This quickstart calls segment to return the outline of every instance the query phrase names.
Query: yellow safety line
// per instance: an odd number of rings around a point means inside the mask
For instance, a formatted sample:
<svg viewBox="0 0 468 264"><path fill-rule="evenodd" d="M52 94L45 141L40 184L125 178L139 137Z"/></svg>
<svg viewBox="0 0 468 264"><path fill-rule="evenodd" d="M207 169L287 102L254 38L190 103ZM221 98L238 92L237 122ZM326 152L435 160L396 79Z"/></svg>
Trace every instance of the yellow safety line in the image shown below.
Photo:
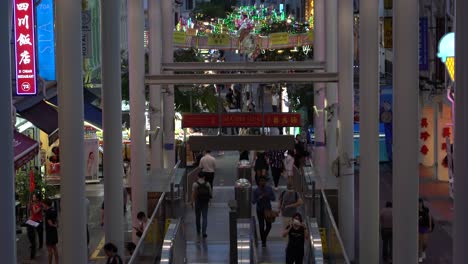
<svg viewBox="0 0 468 264"><path fill-rule="evenodd" d="M91 256L91 258L89 259L93 260L98 259L102 259L106 257L104 256L98 256L105 243L105 239L104 236L103 236L96 248L96 249Z"/></svg>

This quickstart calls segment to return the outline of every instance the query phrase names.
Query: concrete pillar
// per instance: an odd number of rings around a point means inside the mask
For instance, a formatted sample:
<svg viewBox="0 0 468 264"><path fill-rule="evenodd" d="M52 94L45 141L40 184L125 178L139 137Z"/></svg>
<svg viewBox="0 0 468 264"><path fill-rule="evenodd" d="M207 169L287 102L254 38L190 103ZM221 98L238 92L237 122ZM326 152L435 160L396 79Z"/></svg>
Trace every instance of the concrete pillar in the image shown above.
<svg viewBox="0 0 468 264"><path fill-rule="evenodd" d="M327 180L330 171L327 163L328 158L325 135L325 117L324 113L326 85L323 83L314 84L314 103L315 109L314 120L315 138L314 163L318 170L320 175ZM325 0L315 0L314 5L315 18L314 25L315 29L314 54L314 60L319 61L325 61L326 57L326 42L325 27L326 23L325 8Z"/></svg>
<svg viewBox="0 0 468 264"><path fill-rule="evenodd" d="M174 96L174 85L167 85L163 97L164 102L163 129L164 133L163 134L163 158L164 168L174 168L175 162L174 126L175 124L174 119L175 115ZM173 1L161 1L162 19L163 45L162 43L163 56L162 58L164 63L169 63L173 62L173 41L174 19Z"/></svg>
<svg viewBox="0 0 468 264"><path fill-rule="evenodd" d="M87 263L86 222L84 162L84 149L83 144L84 140L83 93L82 62L81 31L81 2L73 0L56 1L56 49L57 75L59 108L58 113L59 132L61 155L61 221L59 233L61 237L61 243L62 251L60 255L62 263Z"/></svg>
<svg viewBox="0 0 468 264"><path fill-rule="evenodd" d="M353 72L353 54L354 50L353 29L353 0L340 0L338 3L338 70L339 74L338 95L339 108L338 112L339 120L339 146L340 164L339 189L339 195L338 199L339 205L339 227L346 251L351 261L354 259L355 251L355 244L354 185L354 165L352 161L348 162L345 158L354 159L353 127L354 105Z"/></svg>
<svg viewBox="0 0 468 264"><path fill-rule="evenodd" d="M468 168L468 164L462 160L468 155L468 141L466 137L467 129L466 117L468 116L468 76L466 75L468 68L468 54L466 50L468 43L468 18L464 12L468 7L467 1L457 1L455 11L456 15L455 30L455 59L456 66L455 70L456 86L455 99L456 97L455 110L455 153L454 157L455 173L454 181L455 185L455 197L454 201L455 215L454 229L453 233L454 239L454 264L460 264L465 263L468 258L468 251L465 249L468 241L468 228L466 224L468 220L468 192L465 191L465 186L468 186L468 180L467 176Z"/></svg>
<svg viewBox="0 0 468 264"><path fill-rule="evenodd" d="M417 263L418 259L418 207L419 185L418 154L419 146L418 142L419 82L418 38L419 34L419 27L418 0L394 0L393 5L393 84L394 89L393 130L393 227L393 262L397 264L410 263Z"/></svg>
<svg viewBox="0 0 468 264"><path fill-rule="evenodd" d="M145 187L147 174L146 165L146 125L145 106L146 102L145 95L144 75L145 71L145 53L143 40L144 36L144 13L143 0L132 0L127 2L128 6L128 34L129 46L128 54L129 68L130 112L131 138L131 177L130 181L131 185L132 207L132 223L138 223L137 214L141 211L146 212L146 191ZM135 228L133 231L133 237L134 243L138 241Z"/></svg>
<svg viewBox="0 0 468 264"><path fill-rule="evenodd" d="M157 0L148 0L148 7L149 31L149 74L161 74L162 52L162 24L161 5L161 1ZM150 85L149 98L150 131L156 131L158 127L162 129L162 108L161 85ZM162 155L163 151L162 144L162 131L160 131L157 137L153 136L150 136L151 153L151 169L159 169L163 167L163 162Z"/></svg>
<svg viewBox="0 0 468 264"><path fill-rule="evenodd" d="M379 71L379 40L378 36L379 24L378 9L379 5L379 1L371 0L360 0L359 49L366 52L359 52L360 79L360 116L360 165L359 188L359 259L362 264L369 263L367 264L379 263L380 259L379 248L380 239L379 234L379 191L380 187L379 182Z"/></svg>
<svg viewBox="0 0 468 264"><path fill-rule="evenodd" d="M16 243L15 198L15 178L13 160L14 160L13 145L13 130L11 118L12 118L12 107L11 59L12 58L10 53L11 49L10 39L11 35L11 9L12 11L11 1L0 1L0 35L4 37L0 42L0 69L0 86L3 87L0 91L0 133L3 137L0 137L1 143L3 149L0 161L0 166L2 169L2 184L0 184L0 210L4 215L0 229L0 246L0 255L5 263L16 263Z"/></svg>
<svg viewBox="0 0 468 264"><path fill-rule="evenodd" d="M114 243L118 247L118 251L122 255L124 251L123 222L123 183L122 179L123 175L122 140L121 87L120 34L119 26L121 5L116 4L114 0L102 0L102 11L101 20L102 26L101 37L103 50L102 53L102 83L104 146L104 200L105 204L104 217L104 225L106 241Z"/></svg>
<svg viewBox="0 0 468 264"><path fill-rule="evenodd" d="M325 176L327 176L327 188L337 189L337 178L331 174L331 169L333 161L338 157L337 125L338 123L338 87L337 83L328 83L326 86L326 95L328 111L327 110L326 137L327 143L326 147L328 154L326 172ZM338 0L327 0L325 5L326 11L326 72L337 72L338 68L337 61L338 44L337 40L338 34L338 25L337 10Z"/></svg>

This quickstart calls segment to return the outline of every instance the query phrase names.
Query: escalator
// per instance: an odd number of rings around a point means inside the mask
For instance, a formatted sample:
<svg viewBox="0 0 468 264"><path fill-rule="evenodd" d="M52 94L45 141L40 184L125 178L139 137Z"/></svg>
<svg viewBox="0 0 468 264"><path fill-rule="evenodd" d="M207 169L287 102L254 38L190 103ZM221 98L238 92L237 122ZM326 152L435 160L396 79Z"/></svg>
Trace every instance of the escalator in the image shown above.
<svg viewBox="0 0 468 264"><path fill-rule="evenodd" d="M143 233L143 238L138 245L136 254L129 263L228 263L285 263L285 251L287 243L287 239L281 237L283 223L279 217L273 224L267 242L267 247L260 246L254 207L250 209L250 214L245 214L245 208L249 203L238 201L239 209L231 202L236 200L234 181L238 178L232 164L236 164L237 155L231 155L227 153L222 157L218 157L219 168L215 178L214 198L210 204L208 212L208 226L207 231L208 237L204 238L196 233L195 210L186 202L190 196L191 186L197 172L188 173L183 180L170 185L172 193L167 193L163 200L167 201L167 197L171 197L169 204L174 204L174 198L183 199L183 203L175 203L183 210L166 208L162 205L155 210L161 211L153 215L150 220L151 226ZM322 250L321 234L317 222L314 218L304 217L306 225L310 231L310 239L305 245L305 263L341 263L339 262L324 262ZM181 212L177 217L161 221L163 213L168 211L173 212ZM273 208L278 208L277 203L272 203ZM307 211L302 211L302 215L308 215ZM285 185L285 182L280 182L280 185ZM281 191L277 191L277 197ZM241 215L237 214L242 211Z"/></svg>

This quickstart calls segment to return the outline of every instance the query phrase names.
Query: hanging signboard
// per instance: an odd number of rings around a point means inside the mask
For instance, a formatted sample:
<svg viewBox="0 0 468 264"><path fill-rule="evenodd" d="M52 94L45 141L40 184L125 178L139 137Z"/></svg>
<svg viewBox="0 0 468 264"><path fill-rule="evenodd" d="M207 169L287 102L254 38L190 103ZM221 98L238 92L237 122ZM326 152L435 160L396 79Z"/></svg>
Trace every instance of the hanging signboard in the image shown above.
<svg viewBox="0 0 468 264"><path fill-rule="evenodd" d="M221 115L221 127L262 127L262 113L230 113ZM266 127L301 127L301 117L299 113L265 113L263 125ZM182 123L182 128L191 127L199 128L204 127L212 127L214 128L219 126L219 114L183 114Z"/></svg>
<svg viewBox="0 0 468 264"><path fill-rule="evenodd" d="M34 95L37 93L36 78L36 63L35 44L34 25L35 21L34 16L34 0L14 0L14 29L15 43L16 89L16 94L20 96L23 95Z"/></svg>
<svg viewBox="0 0 468 264"><path fill-rule="evenodd" d="M55 51L54 20L54 0L42 0L36 8L36 21L37 37L38 67L39 74L43 79L51 81L52 80L56 80Z"/></svg>

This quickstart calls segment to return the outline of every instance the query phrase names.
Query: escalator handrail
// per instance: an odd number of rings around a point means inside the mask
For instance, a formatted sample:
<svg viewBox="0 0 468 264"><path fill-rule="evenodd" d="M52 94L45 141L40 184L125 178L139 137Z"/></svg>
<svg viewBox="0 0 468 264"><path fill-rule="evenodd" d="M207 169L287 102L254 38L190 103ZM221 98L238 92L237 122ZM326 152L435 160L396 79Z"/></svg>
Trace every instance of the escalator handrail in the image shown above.
<svg viewBox="0 0 468 264"><path fill-rule="evenodd" d="M151 224L147 224L137 244L133 254L132 255L128 263L128 264L132 264L136 263L136 261L138 254L149 231ZM163 201L164 201L166 196L166 192L164 192L159 199L157 204L152 214L147 223L153 223L154 220L156 216L156 214L159 210L161 206ZM180 160L174 167L171 172L171 183L172 181L176 170L180 164Z"/></svg>
<svg viewBox="0 0 468 264"><path fill-rule="evenodd" d="M337 239L342 250L343 256L346 264L350 264L351 263L348 256L346 251L338 228L336 222L334 218L328 201L325 192L323 188L324 184L323 185L324 181L320 174L316 173L317 177L320 181L321 183L319 188L324 202L325 208L327 210L327 214L330 216L329 219L335 232ZM313 170L316 170L312 163L311 159L306 160L308 161L310 165Z"/></svg>

